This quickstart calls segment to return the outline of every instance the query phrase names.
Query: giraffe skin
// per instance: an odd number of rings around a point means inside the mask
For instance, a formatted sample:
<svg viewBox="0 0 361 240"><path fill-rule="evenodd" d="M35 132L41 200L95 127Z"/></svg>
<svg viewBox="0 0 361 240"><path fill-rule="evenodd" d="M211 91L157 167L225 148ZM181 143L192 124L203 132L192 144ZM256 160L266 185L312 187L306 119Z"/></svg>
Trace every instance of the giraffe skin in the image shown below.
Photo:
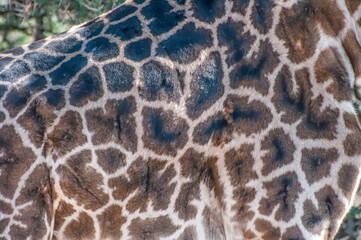
<svg viewBox="0 0 361 240"><path fill-rule="evenodd" d="M333 239L343 218L350 207L360 178L361 160L361 131L354 106L354 89L360 88L361 68L361 0L355 0L175 0L131 0L110 12L66 32L1 54L0 59L0 239L242 239L306 239Z"/></svg>

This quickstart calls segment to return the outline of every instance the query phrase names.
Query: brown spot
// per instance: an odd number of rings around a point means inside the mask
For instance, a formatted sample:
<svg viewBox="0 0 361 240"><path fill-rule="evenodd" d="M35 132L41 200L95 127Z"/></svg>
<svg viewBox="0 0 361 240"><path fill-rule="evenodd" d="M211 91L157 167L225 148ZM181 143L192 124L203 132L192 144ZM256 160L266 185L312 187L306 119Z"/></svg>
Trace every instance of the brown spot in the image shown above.
<svg viewBox="0 0 361 240"><path fill-rule="evenodd" d="M127 150L134 152L137 150L137 142L136 127L135 118L133 114L136 112L136 102L134 97L130 96L122 100L113 100L115 99L108 100L105 106L105 111L100 108L92 110L87 111L85 115L86 117L88 127L91 132L93 132L92 140L93 144L97 145L106 143L112 141L123 146Z"/></svg>
<svg viewBox="0 0 361 240"><path fill-rule="evenodd" d="M356 180L357 180L357 176L359 175L359 170L354 166L350 164L344 164L340 169L338 172L338 185L339 187L342 191L345 196L350 200L353 192L358 183Z"/></svg>
<svg viewBox="0 0 361 240"><path fill-rule="evenodd" d="M303 236L303 235L300 229L296 224L295 226L287 228L285 232L282 235L282 240L306 240Z"/></svg>
<svg viewBox="0 0 361 240"><path fill-rule="evenodd" d="M262 157L264 164L262 170L262 175L267 175L276 169L291 163L294 159L293 155L295 150L295 146L290 137L285 133L283 129L273 129L269 133L262 142L261 149L268 151L266 155Z"/></svg>
<svg viewBox="0 0 361 240"><path fill-rule="evenodd" d="M95 169L86 165L91 162L92 155L90 150L84 150L72 156L67 160L66 164L60 166L55 170L60 176L60 185L63 191L66 196L73 199L77 201L78 205L83 205L87 209L95 210L102 207L107 203L109 199L108 195L103 192L101 187L103 184L103 179L101 174L97 173L96 169Z"/></svg>
<svg viewBox="0 0 361 240"><path fill-rule="evenodd" d="M337 160L339 156L337 149L333 148L327 149L320 148L316 148L308 149L306 148L302 150L302 157L301 161L302 169L306 176L308 183L311 184L318 181L324 177L328 177L330 173L331 164Z"/></svg>
<svg viewBox="0 0 361 240"><path fill-rule="evenodd" d="M0 201L0 212L7 215L11 214L13 211L12 206L9 204L1 200Z"/></svg>
<svg viewBox="0 0 361 240"><path fill-rule="evenodd" d="M122 208L117 205L112 205L105 209L102 213L102 214L98 216L98 220L100 224L101 234L101 239L109 239L107 238L116 239L120 239L122 235L121 229L122 225L126 222L126 217L122 216Z"/></svg>
<svg viewBox="0 0 361 240"><path fill-rule="evenodd" d="M319 235L326 230L325 235L326 239L333 239L338 229L339 225L338 221L344 213L346 209L344 205L340 202L337 195L331 186L326 186L316 193L315 192L315 196L318 202L318 208L313 204L311 200L306 200L303 206L304 214L302 217L302 222L305 228L309 231L315 234Z"/></svg>
<svg viewBox="0 0 361 240"><path fill-rule="evenodd" d="M83 126L81 117L79 113L72 111L67 111L61 118L59 123L55 126L53 131L48 136L48 143L60 156L65 154L69 152L78 146L82 145L82 144L86 143L86 136L82 132Z"/></svg>
<svg viewBox="0 0 361 240"><path fill-rule="evenodd" d="M346 127L350 129L353 133L348 134L344 142L343 143L344 151L347 156L352 156L361 155L361 147L360 149L361 143L361 130L360 125L356 116L348 113L344 113L343 116Z"/></svg>
<svg viewBox="0 0 361 240"><path fill-rule="evenodd" d="M153 218L148 218L143 220L139 218L133 219L129 227L130 234L133 238L131 239L141 239L154 240L167 237L174 233L178 228L179 230L179 226L174 225L169 217L165 216L159 216L161 217Z"/></svg>
<svg viewBox="0 0 361 240"><path fill-rule="evenodd" d="M299 120L304 114L307 111L312 100L311 99L313 95L311 89L310 77L308 69L304 68L300 70L296 71L295 75L296 85L293 84L291 72L290 72L288 67L284 66L279 73L276 78L274 88L274 94L272 98L272 101L277 109L278 113L282 114L281 121L287 123L292 123ZM295 93L293 89L297 89Z"/></svg>
<svg viewBox="0 0 361 240"><path fill-rule="evenodd" d="M198 181L194 181L186 183L183 184L180 191L175 204L175 209L178 213L179 218L187 220L191 219L195 217L196 217L197 211L197 207L191 203L193 199L199 199L200 197L200 190L199 186L200 180L199 178Z"/></svg>
<svg viewBox="0 0 361 240"><path fill-rule="evenodd" d="M253 169L254 160L252 156L252 152L254 149L253 145L247 145L245 144L240 146L240 148L236 150L233 149L225 153L225 161L227 170L230 177L232 186L234 187L233 196L235 203L232 208L236 213L234 219L246 226L247 222L254 216L254 212L250 210L248 204L254 200L256 192L255 188L247 187L246 188L246 184L251 180L257 178L257 173Z"/></svg>
<svg viewBox="0 0 361 240"><path fill-rule="evenodd" d="M272 46L268 40L261 42L259 48L259 52L253 54L251 58L243 58L234 68L229 75L230 79L230 86L233 88L237 88L241 86L248 88L253 88L264 95L268 94L269 86L269 81L267 75L274 71L279 63L278 54L273 51Z"/></svg>
<svg viewBox="0 0 361 240"><path fill-rule="evenodd" d="M205 231L205 235L206 239L213 240L224 239L226 238L224 225L222 216L219 212L215 212L214 210L207 207L206 206L202 213L203 219L202 224L203 224Z"/></svg>
<svg viewBox="0 0 361 240"><path fill-rule="evenodd" d="M10 218L5 218L1 220L0 221L0 234L4 233L4 231L9 223L10 222ZM6 240L5 238L2 239Z"/></svg>
<svg viewBox="0 0 361 240"><path fill-rule="evenodd" d="M143 121L142 120L143 128L143 134L142 139L145 147L153 151L158 154L163 154L172 156L176 156L178 149L182 149L188 141L188 136L187 134L189 127L185 119L179 117L173 112L171 110L165 111L160 108L154 108L144 107L142 111Z"/></svg>
<svg viewBox="0 0 361 240"><path fill-rule="evenodd" d="M0 192L3 196L7 198L12 199L17 187L18 187L18 183L21 177L30 167L36 159L35 155L30 148L25 147L19 135L15 131L14 127L5 125L0 130L0 172L1 170L0 179Z"/></svg>
<svg viewBox="0 0 361 240"><path fill-rule="evenodd" d="M61 228L67 217L71 216L75 211L72 206L64 201L60 201L59 204L58 208L55 211L55 217L54 230L58 230Z"/></svg>
<svg viewBox="0 0 361 240"><path fill-rule="evenodd" d="M351 63L351 65L355 74L355 78L357 78L361 77L361 49L360 45L357 40L355 34L352 30L349 30L346 35L343 41L343 46ZM360 4L361 4L361 0L360 0Z"/></svg>
<svg viewBox="0 0 361 240"><path fill-rule="evenodd" d="M294 217L295 213L295 203L298 199L299 195L303 190L298 180L298 175L294 172L287 172L281 176L273 179L269 182L265 182L263 185L267 190L267 197L260 200L259 212L264 215L269 216L273 212L274 208L278 208L275 214L275 219L278 221L288 221Z"/></svg>
<svg viewBox="0 0 361 240"><path fill-rule="evenodd" d="M361 0L345 0L346 4L347 7L351 14L353 14L358 8L361 4Z"/></svg>
<svg viewBox="0 0 361 240"><path fill-rule="evenodd" d="M261 102L256 100L250 101L248 97L239 97L235 95L229 95L224 104L224 112L219 112L197 125L193 133L193 141L200 144L207 144L211 138L213 143L216 145L226 143L231 140L233 133L244 134L248 136L254 133L257 133L266 128L272 120L272 116L270 110Z"/></svg>
<svg viewBox="0 0 361 240"><path fill-rule="evenodd" d="M97 161L104 171L111 174L114 173L120 168L126 165L126 155L117 149L111 147L104 150L96 150L95 152L97 156Z"/></svg>
<svg viewBox="0 0 361 240"><path fill-rule="evenodd" d="M150 201L152 203L154 210L165 210L169 204L171 195L173 194L176 184L170 182L175 178L176 173L172 164L165 169L164 170L166 162L150 158L147 162L141 158L137 158L130 166L127 172L128 177L122 176L110 179L108 184L110 188L114 189L113 196L116 199L124 200L130 194L136 191L136 193L129 201L126 207L128 211L133 212L139 209L141 213L146 210Z"/></svg>
<svg viewBox="0 0 361 240"><path fill-rule="evenodd" d="M1 111L0 112L0 123L2 123L5 119L6 118L5 114Z"/></svg>
<svg viewBox="0 0 361 240"><path fill-rule="evenodd" d="M256 230L262 233L263 233L262 238L262 239L269 240L279 240L281 236L280 229L278 228L273 227L271 223L269 221L261 219L257 219L255 222L255 226Z"/></svg>
<svg viewBox="0 0 361 240"><path fill-rule="evenodd" d="M341 101L344 100L349 101L351 98L351 88L349 84L348 76L342 58L338 52L336 48L331 48L321 52L316 62L314 69L317 81L317 82L322 83L327 82L325 81L331 80L332 82L326 90L331 94L332 94L337 101Z"/></svg>
<svg viewBox="0 0 361 240"><path fill-rule="evenodd" d="M177 240L192 240L197 239L197 232L195 228L193 227L187 227L180 236Z"/></svg>
<svg viewBox="0 0 361 240"><path fill-rule="evenodd" d="M94 239L95 237L95 233L94 222L92 218L90 216L83 212L81 212L76 220L72 220L67 226L65 229L64 234L65 235L67 239L75 240L88 239Z"/></svg>
<svg viewBox="0 0 361 240"><path fill-rule="evenodd" d="M19 124L28 132L30 140L36 147L40 148L44 142L45 133L48 127L50 127L56 116L53 112L54 109L51 108L51 106L47 105L46 102L41 100L41 98L37 98L29 105L26 111L18 120Z"/></svg>

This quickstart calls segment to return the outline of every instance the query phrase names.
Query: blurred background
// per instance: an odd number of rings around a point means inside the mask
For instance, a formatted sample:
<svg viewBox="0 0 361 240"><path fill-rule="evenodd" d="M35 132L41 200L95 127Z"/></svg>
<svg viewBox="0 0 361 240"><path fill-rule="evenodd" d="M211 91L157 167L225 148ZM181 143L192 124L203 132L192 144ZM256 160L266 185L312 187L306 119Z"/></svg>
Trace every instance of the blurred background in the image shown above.
<svg viewBox="0 0 361 240"><path fill-rule="evenodd" d="M114 8L126 0L0 0L0 52L2 52L21 45L27 44L45 37L63 32L67 30L72 26L88 21ZM361 240L361 191L359 190L354 206L348 214L344 222L336 239L341 240Z"/></svg>

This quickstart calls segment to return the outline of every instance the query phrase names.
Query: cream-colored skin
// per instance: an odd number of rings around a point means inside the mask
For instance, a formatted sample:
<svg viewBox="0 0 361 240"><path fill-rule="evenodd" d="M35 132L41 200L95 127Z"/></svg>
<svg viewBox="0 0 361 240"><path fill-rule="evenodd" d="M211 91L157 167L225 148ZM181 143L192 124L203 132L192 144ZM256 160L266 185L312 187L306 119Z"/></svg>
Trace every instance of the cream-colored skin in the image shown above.
<svg viewBox="0 0 361 240"><path fill-rule="evenodd" d="M163 34L155 34L150 27L154 17L147 18L145 12L150 1L138 4L135 0L124 3L137 9L112 22L112 13L103 15L92 23L74 27L65 34L48 38L37 48L30 44L15 52L0 55L0 239L289 239L333 239L341 222L351 205L360 179L361 161L361 131L353 104L353 86L359 87L361 79L361 62L360 34L361 2L340 0L274 0L272 6L261 1L228 0L215 2L167 1L173 12L184 11L184 19ZM110 27L134 17L139 18L141 30L128 40L107 32ZM152 42L150 54L138 61L128 57L148 51L146 47L136 54L127 52L128 44L148 37ZM88 61L71 76L67 69L57 74L63 63L75 58L80 54ZM78 49L68 53L61 51L73 43L64 41L69 37L82 42ZM96 31L95 24L103 21L104 27L88 40L83 36ZM173 36L183 37L183 46L176 50L177 41L166 43ZM44 63L51 65L56 57L65 57L46 70L36 67ZM28 58L30 52L46 53L47 58ZM87 43L104 36L109 40L94 46ZM163 81L153 93L151 84L159 78ZM29 76L41 74L36 88ZM110 71L123 86L108 80ZM205 15L197 15L194 9L200 6L204 8ZM159 64L147 69L141 67L154 60ZM220 33L222 24L229 27L227 36ZM195 32L208 32L188 42ZM23 61L27 66L13 67L17 60ZM75 69L82 64L80 58L70 67ZM180 32L192 24L196 27L186 32ZM224 5L209 12L206 7ZM126 63L126 68L108 63ZM234 12L237 4L242 5L240 12ZM106 45L119 50L115 55ZM307 29L302 28L305 23L314 26ZM217 16L207 23L204 18ZM232 73L243 68L243 72L236 75ZM129 79L133 79L128 87L124 87ZM111 90L112 83L120 89ZM134 29L130 26L125 34ZM102 61L93 56L104 57Z"/></svg>

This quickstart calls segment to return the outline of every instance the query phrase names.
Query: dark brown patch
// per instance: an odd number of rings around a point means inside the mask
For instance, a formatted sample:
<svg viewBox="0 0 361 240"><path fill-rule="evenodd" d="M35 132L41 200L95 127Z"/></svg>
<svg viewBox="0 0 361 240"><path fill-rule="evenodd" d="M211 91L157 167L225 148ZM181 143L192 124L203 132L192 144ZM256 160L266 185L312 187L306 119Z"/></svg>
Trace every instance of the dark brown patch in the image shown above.
<svg viewBox="0 0 361 240"><path fill-rule="evenodd" d="M281 121L287 123L292 123L299 120L304 114L307 111L312 100L311 99L313 95L311 90L312 86L310 82L310 76L308 71L306 68L296 71L295 76L296 86L293 84L291 72L290 72L288 67L284 66L278 74L275 81L274 88L274 94L272 98L272 101L278 112L278 113L282 114ZM296 92L292 91L297 88Z"/></svg>
<svg viewBox="0 0 361 240"><path fill-rule="evenodd" d="M193 240L197 239L197 232L195 228L193 227L187 227L180 236L177 240Z"/></svg>
<svg viewBox="0 0 361 240"><path fill-rule="evenodd" d="M273 227L271 223L269 221L261 219L257 219L255 222L255 226L256 230L262 233L263 233L262 238L262 239L269 240L279 240L281 236L280 229L278 228Z"/></svg>
<svg viewBox="0 0 361 240"><path fill-rule="evenodd" d="M112 141L123 146L127 150L134 152L137 150L137 142L136 127L135 118L133 114L137 111L136 106L135 98L132 96L126 98L122 100L113 100L115 99L108 100L105 106L105 110L100 108L92 110L87 111L85 114L89 130L94 133L92 137L92 142L97 145L106 143Z"/></svg>
<svg viewBox="0 0 361 240"><path fill-rule="evenodd" d="M206 239L213 240L225 239L226 238L224 225L222 215L219 213L207 207L206 206L202 213L203 219L202 224L203 224L205 231L205 235Z"/></svg>
<svg viewBox="0 0 361 240"><path fill-rule="evenodd" d="M359 173L359 170L354 166L350 164L344 164L340 169L338 172L338 185L339 187L342 191L345 196L350 200L353 192L358 183L356 180Z"/></svg>
<svg viewBox="0 0 361 240"><path fill-rule="evenodd" d="M18 183L21 177L29 168L33 164L36 159L35 155L30 148L24 147L23 143L20 137L16 132L13 126L9 126L5 125L0 130L0 155L1 153L0 162L0 192L3 196L7 198L12 199L18 185Z"/></svg>
<svg viewBox="0 0 361 240"><path fill-rule="evenodd" d="M318 202L318 208L313 204L311 200L306 200L303 206L304 214L302 217L302 222L305 228L309 231L315 234L321 234L322 231L326 230L325 235L326 239L333 239L338 229L339 225L338 221L344 213L346 209L344 205L340 202L337 195L331 186L326 186L316 193L315 192L315 196Z"/></svg>
<svg viewBox="0 0 361 240"><path fill-rule="evenodd" d="M233 133L244 134L248 136L254 133L257 133L266 128L272 120L272 116L270 110L261 102L256 100L250 101L248 97L239 97L235 95L229 95L224 104L224 112L219 112L209 118L195 127L193 134L193 141L200 144L207 144L211 138L213 143L216 145L226 143L231 140Z"/></svg>
<svg viewBox="0 0 361 240"><path fill-rule="evenodd" d="M345 0L346 4L347 7L351 14L353 14L358 8L361 4L361 0Z"/></svg>
<svg viewBox="0 0 361 240"><path fill-rule="evenodd" d="M278 221L287 221L291 220L294 216L295 212L295 205L294 205L303 189L298 181L298 175L294 172L287 172L281 176L263 184L263 185L267 190L267 197L260 200L259 212L264 215L269 216L273 212L274 208L278 207L275 214L275 219Z"/></svg>
<svg viewBox="0 0 361 240"><path fill-rule="evenodd" d="M321 52L318 58L314 67L315 74L316 76L317 82L322 83L327 82L325 81L331 80L332 82L326 90L331 94L332 94L337 101L344 101L342 100L350 101L351 97L351 88L349 82L347 73L342 58L338 52L336 48L331 48Z"/></svg>
<svg viewBox="0 0 361 240"><path fill-rule="evenodd" d="M240 146L240 148L236 150L231 150L225 153L225 162L227 170L229 174L232 186L234 187L233 196L235 203L231 208L236 212L235 216L235 220L246 226L247 222L254 216L254 212L250 210L248 204L254 200L256 194L256 190L250 187L246 187L246 184L251 180L257 178L257 173L253 170L254 160L252 156L252 153L254 149L254 145L247 145L245 144Z"/></svg>
<svg viewBox="0 0 361 240"><path fill-rule="evenodd" d="M78 146L85 144L87 140L86 136L82 132L83 126L82 119L79 113L72 111L67 111L61 118L59 123L55 126L53 131L48 136L48 143L50 148L52 148L61 156L69 152Z"/></svg>
<svg viewBox="0 0 361 240"><path fill-rule="evenodd" d="M300 229L296 224L295 226L287 228L285 232L282 235L282 240L306 240L303 236L303 235Z"/></svg>
<svg viewBox="0 0 361 240"><path fill-rule="evenodd" d="M261 42L259 48L259 52L253 54L251 58L243 58L234 68L231 72L229 76L230 80L230 86L233 88L237 88L241 86L248 88L253 88L265 96L268 92L269 88L269 81L267 75L274 71L279 63L278 54L273 51L272 46L268 40Z"/></svg>
<svg viewBox="0 0 361 240"><path fill-rule="evenodd" d="M268 151L262 158L264 164L262 170L262 175L267 175L276 169L291 163L294 159L293 155L295 150L295 146L290 137L285 133L283 129L272 129L268 134L262 142L261 149Z"/></svg>
<svg viewBox="0 0 361 240"><path fill-rule="evenodd" d="M101 234L101 239L120 239L122 236L121 228L122 226L126 221L126 217L122 216L122 208L117 205L112 205L103 211L101 215L98 215L98 220L100 224Z"/></svg>
<svg viewBox="0 0 361 240"><path fill-rule="evenodd" d="M333 148L327 149L320 148L316 148L308 149L306 148L302 150L302 154L301 165L304 172L307 180L309 184L311 184L318 181L324 177L328 177L329 176L332 163L338 159L339 155L337 149Z"/></svg>
<svg viewBox="0 0 361 240"><path fill-rule="evenodd" d="M355 74L355 78L357 78L361 77L361 49L360 45L357 40L355 34L352 30L349 30L346 35L343 41L343 46L351 63L353 70ZM360 0L360 4L361 4L361 0Z"/></svg>
<svg viewBox="0 0 361 240"><path fill-rule="evenodd" d="M161 217L153 218L148 218L143 220L139 218L133 219L129 227L130 234L133 238L134 239L139 239L156 240L161 238L165 238L173 233L178 229L179 229L179 226L174 225L169 217L165 216L159 216Z"/></svg>
<svg viewBox="0 0 361 240"><path fill-rule="evenodd" d="M31 142L38 148L42 146L44 142L45 133L47 128L50 127L56 116L53 112L54 109L39 98L37 98L29 105L26 111L18 120L19 124L28 132Z"/></svg>
<svg viewBox="0 0 361 240"><path fill-rule="evenodd" d="M97 160L98 164L101 166L104 171L111 174L114 173L120 168L126 165L126 155L117 149L111 147L104 150L97 150L95 151L98 159Z"/></svg>
<svg viewBox="0 0 361 240"><path fill-rule="evenodd" d="M90 239L94 239L95 237L95 233L94 222L92 218L90 216L83 212L81 212L76 220L73 220L69 223L65 229L64 234L67 238L67 239L78 240L85 239L83 240Z"/></svg>
<svg viewBox="0 0 361 240"><path fill-rule="evenodd" d="M142 111L143 121L142 120L143 128L143 134L142 139L145 147L153 151L158 154L163 154L172 156L176 156L178 149L182 149L189 139L187 134L189 127L186 121L182 118L178 117L175 113L170 110L166 111L162 110L162 108L154 108L144 107Z"/></svg>
<svg viewBox="0 0 361 240"><path fill-rule="evenodd" d="M5 119L6 118L5 114L1 111L0 112L0 123L2 123Z"/></svg>
<svg viewBox="0 0 361 240"><path fill-rule="evenodd" d="M72 206L64 201L60 201L59 204L58 208L55 211L55 217L54 230L59 230L63 225L67 217L71 216L75 211Z"/></svg>
<svg viewBox="0 0 361 240"><path fill-rule="evenodd" d="M0 201L0 212L5 214L8 215L12 213L13 211L11 204L9 204L1 200Z"/></svg>
<svg viewBox="0 0 361 240"><path fill-rule="evenodd" d="M55 171L60 175L60 185L64 193L67 197L75 200L79 205L83 205L87 209L95 210L102 207L107 203L109 199L108 195L103 192L101 186L104 185L102 176L93 168L86 165L91 162L92 155L90 150L84 150L74 155L69 158L64 165L60 165Z"/></svg>
<svg viewBox="0 0 361 240"><path fill-rule="evenodd" d="M169 206L170 198L174 191L176 183L170 183L176 175L173 165L169 166L165 169L164 169L166 162L154 159L150 159L146 161L141 158L138 158L132 163L127 172L128 177L122 176L110 179L108 183L109 187L113 189L113 198L123 200L128 196L135 191L137 191L129 201L126 207L128 211L133 212L139 209L140 212L144 212L147 208L149 202L151 202L155 211L160 210L164 210Z"/></svg>
<svg viewBox="0 0 361 240"><path fill-rule="evenodd" d="M347 128L351 130L354 133L349 133L346 138L343 144L344 151L347 156L352 156L361 155L361 147L360 149L361 143L361 130L360 125L356 116L348 113L344 113L343 116L344 121Z"/></svg>
<svg viewBox="0 0 361 240"><path fill-rule="evenodd" d="M10 221L10 218L2 218L4 219L0 220L0 234L4 233L5 230ZM0 238L1 239L7 240L4 238ZM179 240L181 240L180 238Z"/></svg>

